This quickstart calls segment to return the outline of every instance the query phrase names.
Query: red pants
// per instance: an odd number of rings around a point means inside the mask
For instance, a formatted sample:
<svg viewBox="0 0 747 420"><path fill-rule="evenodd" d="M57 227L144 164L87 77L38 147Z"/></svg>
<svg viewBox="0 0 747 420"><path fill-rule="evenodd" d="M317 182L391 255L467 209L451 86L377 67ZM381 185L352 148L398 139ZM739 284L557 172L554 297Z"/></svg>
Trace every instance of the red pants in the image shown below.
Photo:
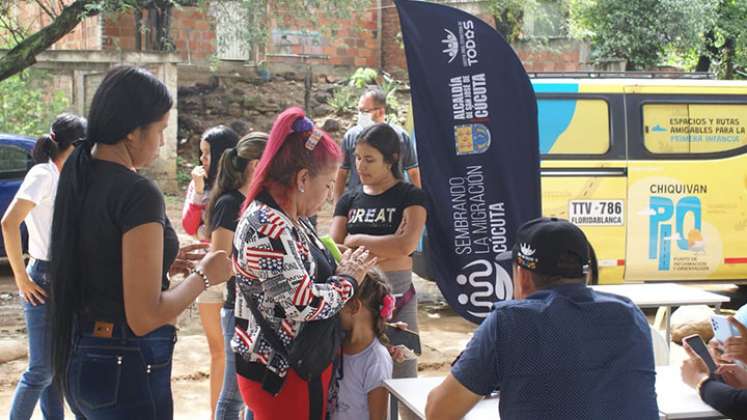
<svg viewBox="0 0 747 420"><path fill-rule="evenodd" d="M316 395L311 396L309 383L300 378L293 368L288 371L284 384L279 394L275 396L262 389L262 384L245 378L237 374L237 382L244 402L252 412L255 420L307 420L324 420L326 416L330 381L332 376L332 365L321 374L321 384L317 383L317 390L311 392ZM318 389L320 384L321 390Z"/></svg>

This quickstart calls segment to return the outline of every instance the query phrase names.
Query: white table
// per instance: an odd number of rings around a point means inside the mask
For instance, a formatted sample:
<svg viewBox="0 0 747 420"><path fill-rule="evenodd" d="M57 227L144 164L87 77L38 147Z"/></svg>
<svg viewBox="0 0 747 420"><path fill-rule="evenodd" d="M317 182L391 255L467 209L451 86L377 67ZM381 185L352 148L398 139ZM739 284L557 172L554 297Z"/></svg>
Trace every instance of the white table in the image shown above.
<svg viewBox="0 0 747 420"><path fill-rule="evenodd" d="M597 291L620 295L628 298L640 308L665 308L666 334L667 345L671 340L671 308L677 306L700 305L714 305L717 313L719 312L722 304L730 301L729 297L710 292L694 287L673 283L644 283L640 284L602 285L589 286Z"/></svg>
<svg viewBox="0 0 747 420"><path fill-rule="evenodd" d="M384 385L390 393L390 420L398 420L398 401L402 403L416 414L420 419L425 419L425 410L428 393L443 381L445 377L426 377L422 378L391 379L385 381ZM498 413L498 405L499 399L496 397L482 400L463 418L467 420L492 419L499 420Z"/></svg>
<svg viewBox="0 0 747 420"><path fill-rule="evenodd" d="M656 389L658 405L661 419L669 420L682 419L720 419L724 418L721 414L703 402L696 391L682 382L679 367L671 366L657 367ZM398 415L397 403L401 402L420 418L425 420L425 408L429 392L443 381L443 377L392 379L385 381L384 386L390 393L390 419L396 420ZM499 397L481 400L464 418L468 420L499 419Z"/></svg>
<svg viewBox="0 0 747 420"><path fill-rule="evenodd" d="M658 408L664 419L722 419L724 416L702 401L695 389L692 388L682 382L680 368L679 366L662 366L657 368L657 374L656 387Z"/></svg>

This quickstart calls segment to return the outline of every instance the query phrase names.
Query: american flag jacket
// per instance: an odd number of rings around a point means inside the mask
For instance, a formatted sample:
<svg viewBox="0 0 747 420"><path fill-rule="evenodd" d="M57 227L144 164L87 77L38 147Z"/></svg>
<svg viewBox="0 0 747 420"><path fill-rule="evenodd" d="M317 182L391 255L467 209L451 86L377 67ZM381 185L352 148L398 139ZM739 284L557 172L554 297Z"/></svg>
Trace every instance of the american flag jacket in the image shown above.
<svg viewBox="0 0 747 420"><path fill-rule="evenodd" d="M288 361L280 354L274 351L268 341L263 338L261 326L254 319L247 304L247 296L254 295L263 316L274 328L277 335L287 347L299 332L302 324L307 321L325 319L335 316L354 293L354 285L344 277L333 276L327 279L316 279L317 269L309 247L318 245L311 240L316 237L307 226L301 223L294 224L284 213L276 208L269 195L265 194L250 204L240 218L234 238L233 262L237 290L235 306L236 325L231 344L232 350L248 362L257 362L279 377L284 378L289 367Z"/></svg>

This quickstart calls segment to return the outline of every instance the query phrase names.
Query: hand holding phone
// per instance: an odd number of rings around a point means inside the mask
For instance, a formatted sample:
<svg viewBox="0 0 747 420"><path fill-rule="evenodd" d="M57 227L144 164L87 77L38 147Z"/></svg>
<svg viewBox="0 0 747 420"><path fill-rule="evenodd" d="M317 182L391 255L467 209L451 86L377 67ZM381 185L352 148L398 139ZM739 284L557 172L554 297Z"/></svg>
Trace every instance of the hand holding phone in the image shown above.
<svg viewBox="0 0 747 420"><path fill-rule="evenodd" d="M701 337L696 334L685 337L683 341L696 355L702 359L708 369L710 374L716 374L717 366Z"/></svg>
<svg viewBox="0 0 747 420"><path fill-rule="evenodd" d="M736 336L740 335L739 331L730 323L728 317L721 315L711 315L711 325L714 333L714 337L723 344L729 337Z"/></svg>

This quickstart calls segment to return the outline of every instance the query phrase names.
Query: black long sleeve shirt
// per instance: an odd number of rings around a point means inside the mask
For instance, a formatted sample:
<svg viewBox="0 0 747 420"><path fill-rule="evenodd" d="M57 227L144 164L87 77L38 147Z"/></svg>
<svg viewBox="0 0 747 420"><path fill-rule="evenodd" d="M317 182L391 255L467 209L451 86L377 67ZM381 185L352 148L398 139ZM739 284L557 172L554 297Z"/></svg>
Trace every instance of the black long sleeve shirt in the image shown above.
<svg viewBox="0 0 747 420"><path fill-rule="evenodd" d="M738 389L714 379L709 379L703 383L700 389L700 395L703 401L726 416L734 420L747 420L747 389Z"/></svg>

